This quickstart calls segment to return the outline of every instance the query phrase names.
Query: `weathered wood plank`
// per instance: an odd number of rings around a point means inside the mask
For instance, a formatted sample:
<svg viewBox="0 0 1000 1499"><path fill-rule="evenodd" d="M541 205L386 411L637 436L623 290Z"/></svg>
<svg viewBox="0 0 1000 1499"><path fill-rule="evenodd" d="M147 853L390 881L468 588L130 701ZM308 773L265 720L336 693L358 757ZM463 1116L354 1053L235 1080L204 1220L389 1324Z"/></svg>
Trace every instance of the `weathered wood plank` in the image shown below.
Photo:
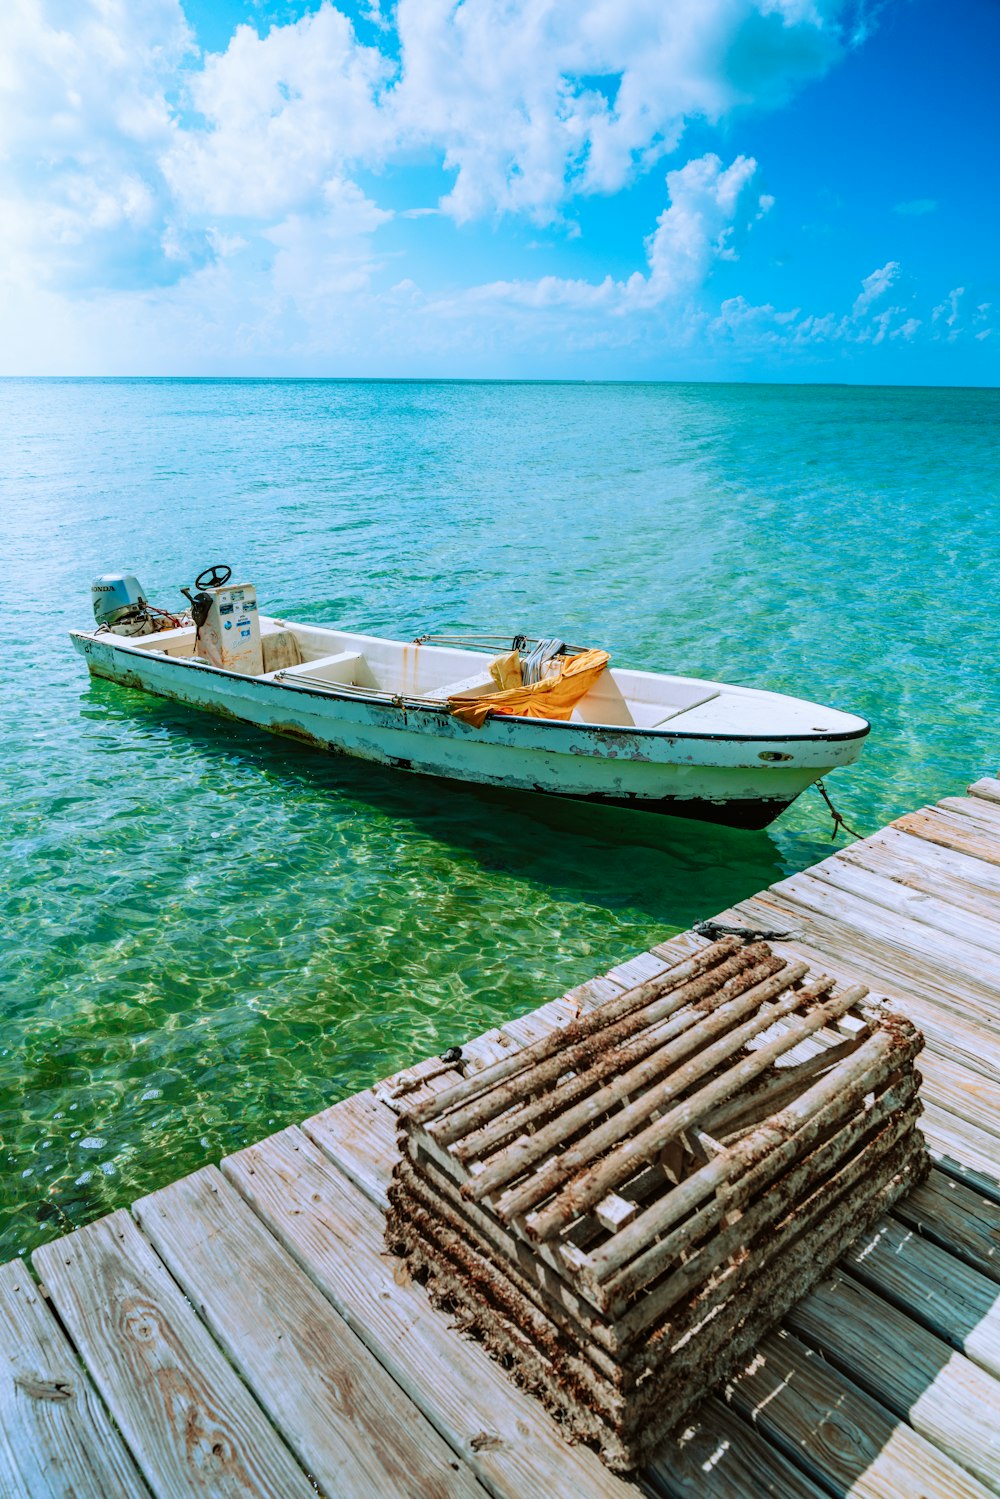
<svg viewBox="0 0 1000 1499"><path fill-rule="evenodd" d="M302 1130L374 1204L385 1210L389 1183L398 1152L396 1141L396 1120L390 1109L370 1091L348 1098L305 1121Z"/></svg>
<svg viewBox="0 0 1000 1499"><path fill-rule="evenodd" d="M904 857L878 843L854 845L829 863L841 868L863 869L888 880L905 891L922 893L974 917L982 916L992 922L1000 921L1000 867L973 860L903 834L893 834L901 841L928 854L938 855L955 865L962 861L962 872L946 867L926 857ZM997 878L996 887L979 878L969 878L965 866L971 866L977 872L986 871Z"/></svg>
<svg viewBox="0 0 1000 1499"><path fill-rule="evenodd" d="M894 868L906 874L921 871L930 875L938 875L938 890L949 888L953 883L979 891L986 897L1000 893L1000 867L968 854L928 841L890 825L864 840L847 846L835 855L840 862L870 864L877 869Z"/></svg>
<svg viewBox="0 0 1000 1499"><path fill-rule="evenodd" d="M920 1059L920 1069L924 1078L924 1096L943 1108L975 1123L977 1127L997 1138L996 1150L1000 1153L1000 1084L938 1055L932 1050L925 1050Z"/></svg>
<svg viewBox="0 0 1000 1499"><path fill-rule="evenodd" d="M232 1499L315 1498L315 1490L274 1431L128 1214L121 1210L35 1251L33 1260L64 1323L154 1494L165 1499L193 1496Z"/></svg>
<svg viewBox="0 0 1000 1499"><path fill-rule="evenodd" d="M935 1163L948 1173L995 1202L1000 1202L1000 1154L997 1150L995 1137L980 1129L973 1123L925 1099L921 1127Z"/></svg>
<svg viewBox="0 0 1000 1499"><path fill-rule="evenodd" d="M745 1372L732 1382L727 1394L735 1410L804 1469L817 1483L837 1493L850 1493L852 1499L885 1499L886 1495L921 1496L925 1499L985 1499L989 1491L959 1465L865 1394L803 1343L786 1332L763 1339Z"/></svg>
<svg viewBox="0 0 1000 1499"><path fill-rule="evenodd" d="M891 827L924 840L996 865L1000 865L1000 841L969 819L962 818L955 814L928 808L904 816L896 820Z"/></svg>
<svg viewBox="0 0 1000 1499"><path fill-rule="evenodd" d="M962 797L947 797L935 804L934 810L941 813L973 818L984 829L993 833L1000 841L1000 809L987 798L966 795Z"/></svg>
<svg viewBox="0 0 1000 1499"><path fill-rule="evenodd" d="M968 794L995 804L1000 804L1000 779L989 777L984 777L971 784L968 788Z"/></svg>
<svg viewBox="0 0 1000 1499"><path fill-rule="evenodd" d="M808 870L809 879L855 896L890 913L904 916L994 954L1000 953L1000 902L984 902L978 914L969 913L949 900L947 889L933 894L918 890L848 861L831 860Z"/></svg>
<svg viewBox="0 0 1000 1499"><path fill-rule="evenodd" d="M890 918L869 902L820 882L807 873L777 883L772 891L802 910L835 920L839 930L837 941L849 949L860 936L889 950L897 961L916 964L925 971L932 971L954 989L960 979L966 992L975 995L977 1021L1000 1032L1000 966L991 954L897 913Z"/></svg>
<svg viewBox="0 0 1000 1499"><path fill-rule="evenodd" d="M934 1168L925 1182L897 1203L892 1215L1000 1285L1000 1206Z"/></svg>
<svg viewBox="0 0 1000 1499"><path fill-rule="evenodd" d="M479 1345L460 1338L431 1306L424 1291L408 1281L403 1267L383 1252L383 1215L297 1130L289 1129L222 1162L224 1173L418 1407L496 1498L555 1493L622 1498L635 1490L606 1470L591 1451L567 1445L542 1406L512 1385Z"/></svg>
<svg viewBox="0 0 1000 1499"><path fill-rule="evenodd" d="M482 1496L480 1486L324 1297L282 1249L246 1203L215 1167L208 1167L138 1201L132 1209L159 1254L304 1467L328 1493L348 1499L411 1491L435 1499Z"/></svg>
<svg viewBox="0 0 1000 1499"><path fill-rule="evenodd" d="M670 1499L747 1499L770 1495L772 1499L819 1499L828 1492L813 1483L755 1431L728 1410L720 1399L713 1397L706 1401L680 1438L665 1444L661 1454L641 1473L643 1491Z"/></svg>
<svg viewBox="0 0 1000 1499"><path fill-rule="evenodd" d="M1000 1493L1000 1382L850 1277L838 1273L823 1282L788 1314L787 1326L882 1404L990 1488Z"/></svg>
<svg viewBox="0 0 1000 1499"><path fill-rule="evenodd" d="M6 1499L135 1499L147 1491L102 1404L24 1262L17 1260L0 1267L0 1491Z"/></svg>
<svg viewBox="0 0 1000 1499"><path fill-rule="evenodd" d="M1000 1294L995 1283L888 1216L854 1245L841 1263L851 1274L996 1377L1000 1379Z"/></svg>
<svg viewBox="0 0 1000 1499"><path fill-rule="evenodd" d="M936 976L930 969L879 943L851 933L851 943L838 923L765 892L724 913L726 919L777 924L780 920L796 929L789 940L770 944L783 955L807 958L814 966L854 981L867 981L885 995L900 1001L904 1010L925 1033L929 1043L961 1063L994 1079L1000 1069L1000 1036L977 1023L978 999L958 974Z"/></svg>

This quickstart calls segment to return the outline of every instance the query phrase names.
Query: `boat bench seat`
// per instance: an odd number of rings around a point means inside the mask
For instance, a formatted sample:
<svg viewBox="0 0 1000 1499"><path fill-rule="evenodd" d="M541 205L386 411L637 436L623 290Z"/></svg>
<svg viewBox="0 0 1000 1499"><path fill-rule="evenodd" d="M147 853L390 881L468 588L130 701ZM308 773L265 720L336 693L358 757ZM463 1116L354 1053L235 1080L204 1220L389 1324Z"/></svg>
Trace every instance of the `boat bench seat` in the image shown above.
<svg viewBox="0 0 1000 1499"><path fill-rule="evenodd" d="M498 691L496 684L489 672L481 672L440 687L435 687L426 693L427 697L440 698L447 698L454 695L471 693L487 689Z"/></svg>
<svg viewBox="0 0 1000 1499"><path fill-rule="evenodd" d="M356 652L344 651L289 667L282 673L286 677L311 677L335 684L375 687L375 683L363 655Z"/></svg>

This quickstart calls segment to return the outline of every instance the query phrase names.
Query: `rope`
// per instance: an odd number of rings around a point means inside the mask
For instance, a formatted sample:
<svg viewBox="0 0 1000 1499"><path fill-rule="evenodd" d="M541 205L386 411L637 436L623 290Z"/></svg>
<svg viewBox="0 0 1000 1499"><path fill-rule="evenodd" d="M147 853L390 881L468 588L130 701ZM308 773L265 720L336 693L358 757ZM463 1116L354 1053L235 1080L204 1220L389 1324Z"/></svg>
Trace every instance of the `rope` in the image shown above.
<svg viewBox="0 0 1000 1499"><path fill-rule="evenodd" d="M864 836L849 826L844 818L833 805L822 779L814 783L815 787L825 802L833 818L833 827L831 835L831 841L835 840L841 828L850 836L859 839Z"/></svg>
<svg viewBox="0 0 1000 1499"><path fill-rule="evenodd" d="M736 936L747 942L766 940L782 940L793 935L788 931L763 929L727 924L711 919L694 924L692 930L697 934L714 941L723 936Z"/></svg>

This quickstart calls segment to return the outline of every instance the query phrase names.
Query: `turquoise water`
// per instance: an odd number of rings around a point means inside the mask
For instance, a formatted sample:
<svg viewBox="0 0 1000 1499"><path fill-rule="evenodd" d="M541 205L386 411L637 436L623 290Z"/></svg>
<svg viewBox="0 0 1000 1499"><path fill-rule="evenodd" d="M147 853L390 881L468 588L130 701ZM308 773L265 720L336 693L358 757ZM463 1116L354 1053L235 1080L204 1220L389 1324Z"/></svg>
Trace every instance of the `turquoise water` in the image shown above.
<svg viewBox="0 0 1000 1499"><path fill-rule="evenodd" d="M413 1059L478 1033L827 853L829 819L811 792L765 834L491 797L346 762L88 678L64 631L88 623L90 577L125 566L167 607L205 564L224 560L256 584L265 611L399 636L473 626L555 634L606 646L621 663L749 682L827 700L873 720L863 762L830 782L847 819L864 830L997 768L997 392L733 386L165 381L0 381L0 600L5 659L0 916L4 990L0 1044L0 1256L24 1250L351 1092Z"/></svg>

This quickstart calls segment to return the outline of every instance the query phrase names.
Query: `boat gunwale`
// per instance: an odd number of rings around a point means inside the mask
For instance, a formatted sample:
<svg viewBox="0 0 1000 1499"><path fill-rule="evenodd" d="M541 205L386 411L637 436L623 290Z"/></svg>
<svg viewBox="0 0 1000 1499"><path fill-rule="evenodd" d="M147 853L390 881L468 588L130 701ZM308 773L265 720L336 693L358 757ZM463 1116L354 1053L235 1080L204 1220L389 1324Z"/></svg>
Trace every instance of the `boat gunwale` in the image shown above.
<svg viewBox="0 0 1000 1499"><path fill-rule="evenodd" d="M107 638L110 633L69 630L70 638L110 645L113 650L138 657L154 665L167 663L262 687L275 687L309 697L386 708L402 706L405 710L454 717L444 703L409 697L404 694L387 694L383 697L364 696L362 692L338 692L336 683L327 688L288 684L270 677L250 676L186 658L152 653L149 648L129 645L127 637L115 637L113 642ZM870 722L855 714L849 715L860 719L864 727L854 730L772 735L731 733L727 734L594 723L502 713L487 721L530 725L537 728L592 732L637 738L730 743L792 744L842 743L866 738L871 730Z"/></svg>

